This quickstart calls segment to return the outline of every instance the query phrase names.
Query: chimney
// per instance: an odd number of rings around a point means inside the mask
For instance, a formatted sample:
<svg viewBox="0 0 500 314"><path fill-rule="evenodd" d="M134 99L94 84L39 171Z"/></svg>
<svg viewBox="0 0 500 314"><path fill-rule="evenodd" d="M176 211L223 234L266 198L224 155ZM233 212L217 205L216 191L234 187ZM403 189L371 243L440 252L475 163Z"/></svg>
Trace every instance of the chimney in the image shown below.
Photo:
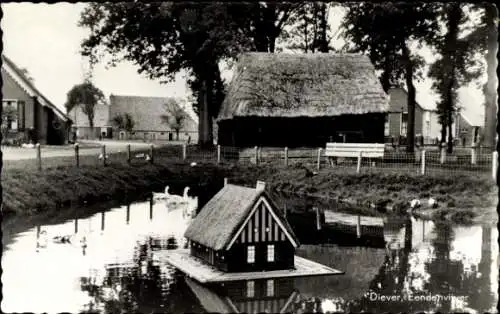
<svg viewBox="0 0 500 314"><path fill-rule="evenodd" d="M225 187L228 183L228 178L224 178L224 185Z"/></svg>
<svg viewBox="0 0 500 314"><path fill-rule="evenodd" d="M256 190L260 191L264 191L265 189L265 185L267 184L263 181L257 181L256 186Z"/></svg>

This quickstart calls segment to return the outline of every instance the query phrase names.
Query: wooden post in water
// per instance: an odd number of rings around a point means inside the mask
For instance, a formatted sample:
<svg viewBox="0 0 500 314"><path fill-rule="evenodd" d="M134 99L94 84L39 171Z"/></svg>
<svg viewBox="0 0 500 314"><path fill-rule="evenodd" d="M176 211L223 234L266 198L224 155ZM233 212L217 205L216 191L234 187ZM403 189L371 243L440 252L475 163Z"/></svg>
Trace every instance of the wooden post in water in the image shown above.
<svg viewBox="0 0 500 314"><path fill-rule="evenodd" d="M74 231L76 235L78 232L78 219L75 219L74 222Z"/></svg>
<svg viewBox="0 0 500 314"><path fill-rule="evenodd" d="M182 156L183 160L185 161L187 157L187 147L186 143L183 143Z"/></svg>
<svg viewBox="0 0 500 314"><path fill-rule="evenodd" d="M360 173L361 165L362 156L362 152L360 151L358 155L357 162L357 168L356 172L359 173Z"/></svg>
<svg viewBox="0 0 500 314"><path fill-rule="evenodd" d="M37 166L38 170L40 171L42 170L42 166L41 151L41 147L39 143L37 143L36 146L36 150Z"/></svg>
<svg viewBox="0 0 500 314"><path fill-rule="evenodd" d="M126 224L128 225L130 221L130 207L129 203L126 207Z"/></svg>
<svg viewBox="0 0 500 314"><path fill-rule="evenodd" d="M152 220L153 220L153 198L151 197L149 201L149 219Z"/></svg>
<svg viewBox="0 0 500 314"><path fill-rule="evenodd" d="M103 145L101 147L101 153L103 162L103 166L106 166L106 147L107 146Z"/></svg>
<svg viewBox="0 0 500 314"><path fill-rule="evenodd" d="M318 231L322 229L321 222L320 212L318 208L316 207L314 208L316 215L316 228Z"/></svg>
<svg viewBox="0 0 500 314"><path fill-rule="evenodd" d="M105 212L103 212L105 211L101 212L101 231L104 231L105 227Z"/></svg>
<svg viewBox="0 0 500 314"><path fill-rule="evenodd" d="M217 164L220 164L221 160L221 146L219 145L217 145Z"/></svg>
<svg viewBox="0 0 500 314"><path fill-rule="evenodd" d="M74 144L75 156L76 167L79 167L79 145L80 144L76 143Z"/></svg>
<svg viewBox="0 0 500 314"><path fill-rule="evenodd" d="M422 241L425 241L425 220L422 220Z"/></svg>
<svg viewBox="0 0 500 314"><path fill-rule="evenodd" d="M356 232L356 234L358 239L361 238L361 217L359 214L357 217Z"/></svg>
<svg viewBox="0 0 500 314"><path fill-rule="evenodd" d="M321 158L322 148L318 148L317 163L317 168L318 172L320 170L321 162Z"/></svg>
<svg viewBox="0 0 500 314"><path fill-rule="evenodd" d="M36 236L37 240L39 239L41 231L41 226L39 225L37 225L36 230Z"/></svg>
<svg viewBox="0 0 500 314"><path fill-rule="evenodd" d="M255 164L258 165L258 146L255 146L254 149L254 154Z"/></svg>
<svg viewBox="0 0 500 314"><path fill-rule="evenodd" d="M130 164L131 162L131 145L129 144L127 144L127 163Z"/></svg>
<svg viewBox="0 0 500 314"><path fill-rule="evenodd" d="M151 143L149 152L150 154L150 163L153 164L154 162L154 145L152 144Z"/></svg>
<svg viewBox="0 0 500 314"><path fill-rule="evenodd" d="M285 166L288 166L288 147L285 147L284 150L284 162Z"/></svg>
<svg viewBox="0 0 500 314"><path fill-rule="evenodd" d="M426 157L425 158L426 154L426 151L424 150L422 150L421 155L422 153L421 160L421 174L424 175L425 175L426 167L426 159L425 161Z"/></svg>

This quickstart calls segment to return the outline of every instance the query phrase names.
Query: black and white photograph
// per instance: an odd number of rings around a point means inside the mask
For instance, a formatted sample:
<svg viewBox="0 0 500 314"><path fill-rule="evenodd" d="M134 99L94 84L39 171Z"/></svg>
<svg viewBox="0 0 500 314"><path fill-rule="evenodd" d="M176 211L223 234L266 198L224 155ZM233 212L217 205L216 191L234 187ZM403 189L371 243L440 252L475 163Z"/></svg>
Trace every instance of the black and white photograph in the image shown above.
<svg viewBox="0 0 500 314"><path fill-rule="evenodd" d="M1 96L0 200L2 236L1 313L296 313L498 313L500 256L499 252L498 59L498 7L492 2L447 2L207 1L17 2L1 1Z"/></svg>

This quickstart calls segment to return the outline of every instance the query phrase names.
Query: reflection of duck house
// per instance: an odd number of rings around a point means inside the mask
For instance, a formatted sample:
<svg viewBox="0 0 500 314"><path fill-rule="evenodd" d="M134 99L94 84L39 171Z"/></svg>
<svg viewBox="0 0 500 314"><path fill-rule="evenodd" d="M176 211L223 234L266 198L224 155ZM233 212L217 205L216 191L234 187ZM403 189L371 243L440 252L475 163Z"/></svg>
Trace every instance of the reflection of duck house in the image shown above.
<svg viewBox="0 0 500 314"><path fill-rule="evenodd" d="M206 311L210 313L285 313L290 311L290 306L298 295L294 288L292 280L268 280L246 281L240 281L228 283L221 287L208 287L186 278L186 282L198 299Z"/></svg>
<svg viewBox="0 0 500 314"><path fill-rule="evenodd" d="M190 250L161 253L159 257L201 282L210 282L268 278L277 277L293 277L340 274L342 272L294 255L295 249L299 246L299 242L286 220L265 191L265 183L259 181L255 189L231 184L226 184L202 209L186 230L185 235L189 242Z"/></svg>

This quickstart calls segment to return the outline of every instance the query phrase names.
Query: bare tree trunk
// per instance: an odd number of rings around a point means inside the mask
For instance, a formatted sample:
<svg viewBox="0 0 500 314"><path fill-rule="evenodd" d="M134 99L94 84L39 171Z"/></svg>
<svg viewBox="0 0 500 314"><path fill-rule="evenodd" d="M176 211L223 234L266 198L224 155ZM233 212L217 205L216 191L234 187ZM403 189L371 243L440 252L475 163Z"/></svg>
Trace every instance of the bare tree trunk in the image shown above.
<svg viewBox="0 0 500 314"><path fill-rule="evenodd" d="M209 106L211 95L210 91L212 83L211 84L210 79L203 78L201 90L199 94L201 102L199 108L199 145L202 147L210 147L213 143L212 124L211 126L212 120L210 113Z"/></svg>
<svg viewBox="0 0 500 314"><path fill-rule="evenodd" d="M405 60L405 73L406 83L408 91L407 104L408 109L407 136L407 143L406 152L414 152L414 146L415 112L416 94L415 87L413 83L413 66L409 50L405 43L403 43L403 56Z"/></svg>
<svg viewBox="0 0 500 314"><path fill-rule="evenodd" d="M450 109L447 113L448 117L448 126L447 124L448 130L448 138L447 153L451 154L453 151L453 142L452 127L452 123L453 121L452 116L452 112Z"/></svg>
<svg viewBox="0 0 500 314"><path fill-rule="evenodd" d="M497 63L496 56L498 48L498 41L497 43L498 36L496 23L498 15L498 13L495 5L491 4L487 4L485 9L488 23L488 36L487 41L488 49L486 57L487 65L487 72L488 78L485 90L485 128L483 137L484 139L484 145L495 149L496 143L497 111L497 97L498 80L496 70L497 72Z"/></svg>

